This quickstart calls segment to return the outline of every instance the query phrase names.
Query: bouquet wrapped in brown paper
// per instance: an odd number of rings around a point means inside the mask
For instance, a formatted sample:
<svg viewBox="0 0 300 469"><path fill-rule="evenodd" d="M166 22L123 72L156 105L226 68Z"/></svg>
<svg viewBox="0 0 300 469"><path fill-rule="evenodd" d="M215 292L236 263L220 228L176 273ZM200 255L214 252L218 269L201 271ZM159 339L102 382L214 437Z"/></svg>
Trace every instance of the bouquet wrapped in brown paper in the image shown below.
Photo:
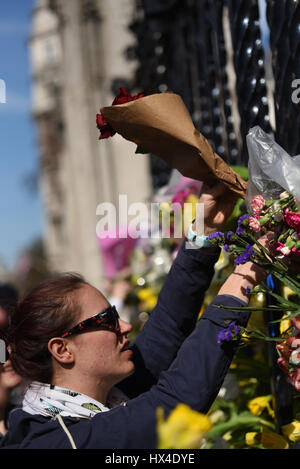
<svg viewBox="0 0 300 469"><path fill-rule="evenodd" d="M224 160L215 153L206 138L195 128L189 113L180 96L173 93L165 92L144 97L140 94L134 97L127 94L128 99L115 100L112 106L101 108L101 115L97 116L98 127L101 131L101 124L105 124L105 130L100 138L107 138L107 125L112 135L116 132L126 139L135 143L146 152L156 155L172 167L177 169L183 176L209 183L218 180L222 182L231 190L242 198L246 197L247 183L234 171L228 166Z"/></svg>

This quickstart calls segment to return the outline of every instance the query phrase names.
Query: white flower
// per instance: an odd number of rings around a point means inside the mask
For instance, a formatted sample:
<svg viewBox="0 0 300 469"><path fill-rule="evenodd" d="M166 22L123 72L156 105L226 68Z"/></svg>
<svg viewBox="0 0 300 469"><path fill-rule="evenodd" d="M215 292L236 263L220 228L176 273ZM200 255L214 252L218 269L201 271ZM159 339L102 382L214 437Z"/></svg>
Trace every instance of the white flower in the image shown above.
<svg viewBox="0 0 300 469"><path fill-rule="evenodd" d="M280 252L284 255L286 256L290 254L291 251L290 250L287 246L284 246L284 247L280 249Z"/></svg>
<svg viewBox="0 0 300 469"><path fill-rule="evenodd" d="M278 212L273 215L273 219L277 222L278 222L282 221L284 217L283 216L282 212L280 211Z"/></svg>
<svg viewBox="0 0 300 469"><path fill-rule="evenodd" d="M281 199L288 197L289 197L289 193L286 191L285 191L281 193L279 197Z"/></svg>
<svg viewBox="0 0 300 469"><path fill-rule="evenodd" d="M281 206L279 202L275 202L272 207L274 211L277 211L281 209Z"/></svg>

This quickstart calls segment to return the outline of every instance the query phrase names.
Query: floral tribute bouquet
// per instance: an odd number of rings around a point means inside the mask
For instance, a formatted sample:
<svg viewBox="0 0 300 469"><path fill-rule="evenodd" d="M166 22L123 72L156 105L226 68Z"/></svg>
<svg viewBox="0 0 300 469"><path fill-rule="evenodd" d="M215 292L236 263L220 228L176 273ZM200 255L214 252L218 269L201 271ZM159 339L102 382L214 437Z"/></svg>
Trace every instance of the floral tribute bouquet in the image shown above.
<svg viewBox="0 0 300 469"><path fill-rule="evenodd" d="M145 96L141 93L133 97L122 87L110 107L102 107L97 117L97 126L101 132L100 139L111 137L117 132L126 139L137 144L137 153L151 153L159 157L172 167L178 170L183 176L204 182L211 182L217 180L222 181L228 188L241 197L245 199L247 184L239 174L231 168L227 164L220 156L216 154L208 141L195 127L188 111L179 95L170 92L160 93Z"/></svg>
<svg viewBox="0 0 300 469"><path fill-rule="evenodd" d="M247 339L260 339L277 342L278 362L279 367L286 373L288 381L293 385L296 390L300 391L300 266L300 211L299 207L300 193L298 181L300 174L300 156L291 157L259 127L253 127L247 135L247 141L249 156L248 168L249 176L247 192L248 212L239 218L235 230L224 233L212 233L211 242L223 247L225 251L234 255L234 261L236 265L251 261L265 270L269 275L265 283L257 286L252 289L248 288L246 294L253 295L260 293L267 295L274 300L274 304L256 308L249 304L248 311L267 311L277 318L268 325L276 322L285 323L289 321L289 328L280 327L280 337L268 337L259 329L239 329L232 323L227 330L220 332L219 342L241 338ZM293 294L292 298L275 291L273 278L282 286L289 289ZM259 240L260 233L268 233L268 244L262 245Z"/></svg>
<svg viewBox="0 0 300 469"><path fill-rule="evenodd" d="M243 264L250 261L264 269L293 291L300 297L300 268L298 273L294 272L295 260L300 259L300 211L292 195L285 191L275 200L266 200L260 195L255 196L250 204L251 214L245 214L238 219L236 231L220 232L213 233L209 237L211 243L223 247L226 252L233 253L235 265ZM246 293L250 295L260 292L271 295L276 300L277 304L262 308L263 307L254 308L249 305L248 310L269 311L287 313L279 321L290 320L292 326L282 337L274 338L268 337L261 331L257 329L251 330L241 328L233 323L225 330L220 332L218 339L219 343L242 338L253 339L275 340L279 342L277 348L279 355L278 364L288 376L288 381L300 392L300 304L285 298L275 292L267 282L252 289L248 287ZM257 238L259 232L273 232L273 237L268 242L268 246L263 246ZM294 327L297 331L295 335Z"/></svg>

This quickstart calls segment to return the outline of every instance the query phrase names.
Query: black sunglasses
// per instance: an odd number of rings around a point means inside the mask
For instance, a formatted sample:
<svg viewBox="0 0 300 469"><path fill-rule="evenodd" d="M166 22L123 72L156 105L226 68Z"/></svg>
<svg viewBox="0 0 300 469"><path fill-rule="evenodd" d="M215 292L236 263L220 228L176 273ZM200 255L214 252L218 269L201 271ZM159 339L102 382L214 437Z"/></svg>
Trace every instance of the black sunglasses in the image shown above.
<svg viewBox="0 0 300 469"><path fill-rule="evenodd" d="M101 312L81 322L60 336L63 338L86 331L89 328L100 328L113 331L119 333L120 331L119 319L119 315L115 307L116 306L109 306L108 308Z"/></svg>

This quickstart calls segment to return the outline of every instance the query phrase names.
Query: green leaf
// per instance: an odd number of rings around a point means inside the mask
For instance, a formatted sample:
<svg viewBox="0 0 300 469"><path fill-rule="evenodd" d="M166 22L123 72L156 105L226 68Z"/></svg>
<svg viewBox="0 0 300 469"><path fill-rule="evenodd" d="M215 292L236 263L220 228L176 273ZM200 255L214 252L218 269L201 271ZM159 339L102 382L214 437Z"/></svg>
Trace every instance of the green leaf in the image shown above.
<svg viewBox="0 0 300 469"><path fill-rule="evenodd" d="M298 282L296 282L287 275L284 273L273 271L273 275L277 278L284 284L290 288L298 295L300 295L300 287Z"/></svg>
<svg viewBox="0 0 300 469"><path fill-rule="evenodd" d="M248 181L248 168L243 166L240 166L230 165L231 169L232 169L237 173L246 181Z"/></svg>

